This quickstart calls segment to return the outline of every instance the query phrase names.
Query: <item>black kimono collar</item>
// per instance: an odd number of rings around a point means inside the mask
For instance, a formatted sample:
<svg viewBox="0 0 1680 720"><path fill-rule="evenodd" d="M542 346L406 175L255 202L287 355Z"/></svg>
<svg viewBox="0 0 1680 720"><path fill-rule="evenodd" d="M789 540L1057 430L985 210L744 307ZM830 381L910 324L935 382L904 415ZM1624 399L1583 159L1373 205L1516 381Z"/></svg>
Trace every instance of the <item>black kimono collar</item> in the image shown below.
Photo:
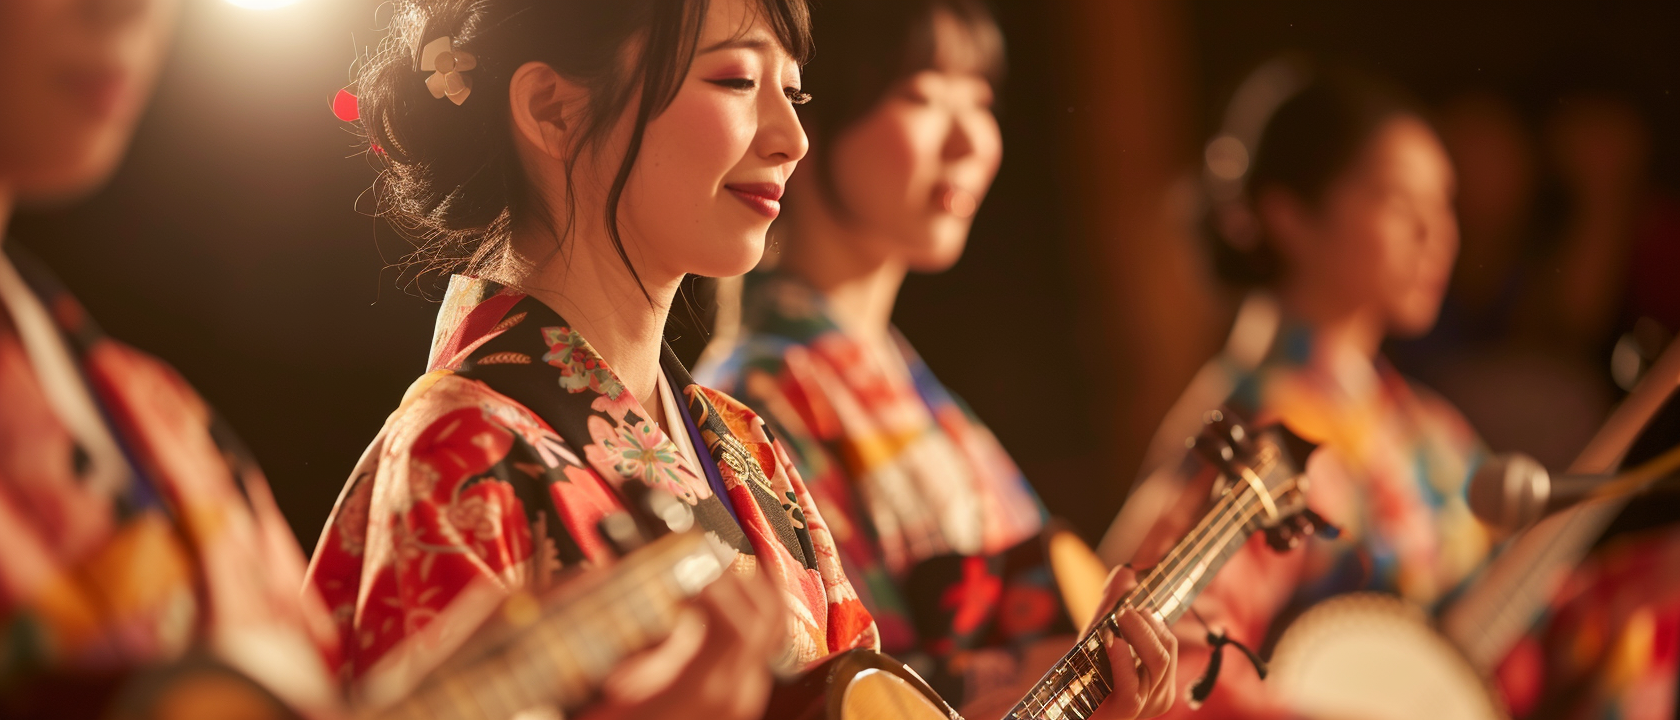
<svg viewBox="0 0 1680 720"><path fill-rule="evenodd" d="M601 356L556 311L534 298L488 282L456 277L440 312L431 366L482 382L536 414L570 446L581 451L589 465L617 490L629 481L668 490L692 505L700 525L740 552L754 552L731 508L716 491L708 476L717 474L719 464L727 464L735 477L745 476L750 494L791 554L810 568L815 566L808 539L787 521L786 499L777 497L753 455L736 437L668 345L662 348L661 368L686 411L685 424L692 423L703 442L695 448L706 468L693 468L659 427L652 412L641 407Z"/></svg>

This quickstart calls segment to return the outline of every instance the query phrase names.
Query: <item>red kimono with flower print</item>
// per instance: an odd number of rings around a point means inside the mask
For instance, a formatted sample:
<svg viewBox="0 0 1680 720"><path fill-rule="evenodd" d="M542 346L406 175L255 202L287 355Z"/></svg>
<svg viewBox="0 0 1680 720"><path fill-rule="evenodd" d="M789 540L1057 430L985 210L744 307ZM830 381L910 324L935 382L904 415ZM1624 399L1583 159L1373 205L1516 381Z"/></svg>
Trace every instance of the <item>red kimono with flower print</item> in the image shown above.
<svg viewBox="0 0 1680 720"><path fill-rule="evenodd" d="M535 299L482 282L456 277L442 311L430 372L414 385L359 462L318 544L308 577L333 609L346 650L342 674L355 688L411 685L458 647L509 590L548 587L562 567L610 563L612 555L596 527L604 516L620 508L625 483L662 488L692 505L699 526L736 552L732 572L768 572L783 588L790 607L788 655L805 664L836 651L876 645L874 625L837 562L832 539L796 473L756 416L725 395L694 385L668 350L661 365L673 388L680 388L689 415L730 501L718 497L703 468L692 467L588 343L554 312Z"/></svg>

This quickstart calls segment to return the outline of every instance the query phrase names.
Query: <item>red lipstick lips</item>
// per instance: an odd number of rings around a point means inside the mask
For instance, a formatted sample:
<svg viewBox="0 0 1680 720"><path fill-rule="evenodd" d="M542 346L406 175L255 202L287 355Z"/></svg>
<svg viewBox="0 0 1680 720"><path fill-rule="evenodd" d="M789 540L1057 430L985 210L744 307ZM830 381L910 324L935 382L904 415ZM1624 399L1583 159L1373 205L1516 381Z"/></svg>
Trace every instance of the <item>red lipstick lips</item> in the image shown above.
<svg viewBox="0 0 1680 720"><path fill-rule="evenodd" d="M779 201L783 193L783 186L775 183L740 183L726 185L725 189L729 191L749 207L770 219L775 219L781 210Z"/></svg>

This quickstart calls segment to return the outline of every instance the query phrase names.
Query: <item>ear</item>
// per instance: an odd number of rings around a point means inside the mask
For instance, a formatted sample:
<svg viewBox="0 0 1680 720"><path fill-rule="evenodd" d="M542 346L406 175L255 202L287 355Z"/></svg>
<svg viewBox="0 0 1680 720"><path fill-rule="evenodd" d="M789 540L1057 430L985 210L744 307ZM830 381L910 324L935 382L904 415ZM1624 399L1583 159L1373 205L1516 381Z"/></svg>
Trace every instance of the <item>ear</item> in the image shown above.
<svg viewBox="0 0 1680 720"><path fill-rule="evenodd" d="M509 98L511 115L517 138L533 149L556 160L564 160L570 139L568 115L575 117L587 95L582 88L567 80L546 63L531 61L518 68L510 79Z"/></svg>
<svg viewBox="0 0 1680 720"><path fill-rule="evenodd" d="M1255 207L1260 225L1267 240L1271 242L1274 251L1281 255L1288 266L1296 265L1303 256L1316 251L1313 240L1314 228L1312 213L1299 196L1292 192L1278 187L1272 187L1261 191L1256 199Z"/></svg>

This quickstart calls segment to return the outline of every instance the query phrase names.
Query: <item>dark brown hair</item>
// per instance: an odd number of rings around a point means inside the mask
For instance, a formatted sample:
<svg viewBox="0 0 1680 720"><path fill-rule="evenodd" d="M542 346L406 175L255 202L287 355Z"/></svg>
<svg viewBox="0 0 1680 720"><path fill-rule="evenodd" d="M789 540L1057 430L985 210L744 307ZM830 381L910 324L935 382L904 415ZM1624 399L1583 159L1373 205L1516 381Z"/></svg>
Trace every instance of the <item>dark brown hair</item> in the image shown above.
<svg viewBox="0 0 1680 720"><path fill-rule="evenodd" d="M544 201L528 181L513 148L508 92L512 73L527 62L542 62L590 91L589 108L577 127L566 163L569 176L582 149L602 142L625 112L635 112L631 141L610 188L604 221L621 260L637 275L625 252L617 220L619 205L649 121L670 106L688 73L711 0L396 0L389 35L359 69L360 122L384 167L374 189L379 214L417 245L411 262L425 271L480 270L501 257L515 223L548 221ZM433 97L424 84L428 73L418 71L420 47L441 36L453 36L455 48L475 55L471 94L462 105ZM790 55L802 62L810 55L810 15L805 0L756 0L758 13ZM564 228L551 228L562 242L570 235L577 202L568 182Z"/></svg>
<svg viewBox="0 0 1680 720"><path fill-rule="evenodd" d="M844 214L832 170L833 139L872 111L898 82L919 71L936 68L940 60L936 24L937 15L944 12L957 21L972 40L979 71L997 88L1001 88L1006 68L1004 40L993 14L982 0L827 0L813 5L812 20L818 47L804 73L804 86L813 90L818 100L799 108L800 119L813 144L806 165L817 174L822 194L833 210Z"/></svg>
<svg viewBox="0 0 1680 720"><path fill-rule="evenodd" d="M1252 161L1243 180L1241 201L1254 219L1254 238L1240 242L1210 229L1211 247L1216 269L1223 280L1242 287L1275 284L1284 270L1255 210L1258 199L1266 192L1280 189L1294 196L1310 208L1320 208L1328 190L1359 161L1380 130L1399 117L1423 117L1415 104L1400 90L1380 80L1354 70L1313 68L1310 79L1270 114L1252 150Z"/></svg>

